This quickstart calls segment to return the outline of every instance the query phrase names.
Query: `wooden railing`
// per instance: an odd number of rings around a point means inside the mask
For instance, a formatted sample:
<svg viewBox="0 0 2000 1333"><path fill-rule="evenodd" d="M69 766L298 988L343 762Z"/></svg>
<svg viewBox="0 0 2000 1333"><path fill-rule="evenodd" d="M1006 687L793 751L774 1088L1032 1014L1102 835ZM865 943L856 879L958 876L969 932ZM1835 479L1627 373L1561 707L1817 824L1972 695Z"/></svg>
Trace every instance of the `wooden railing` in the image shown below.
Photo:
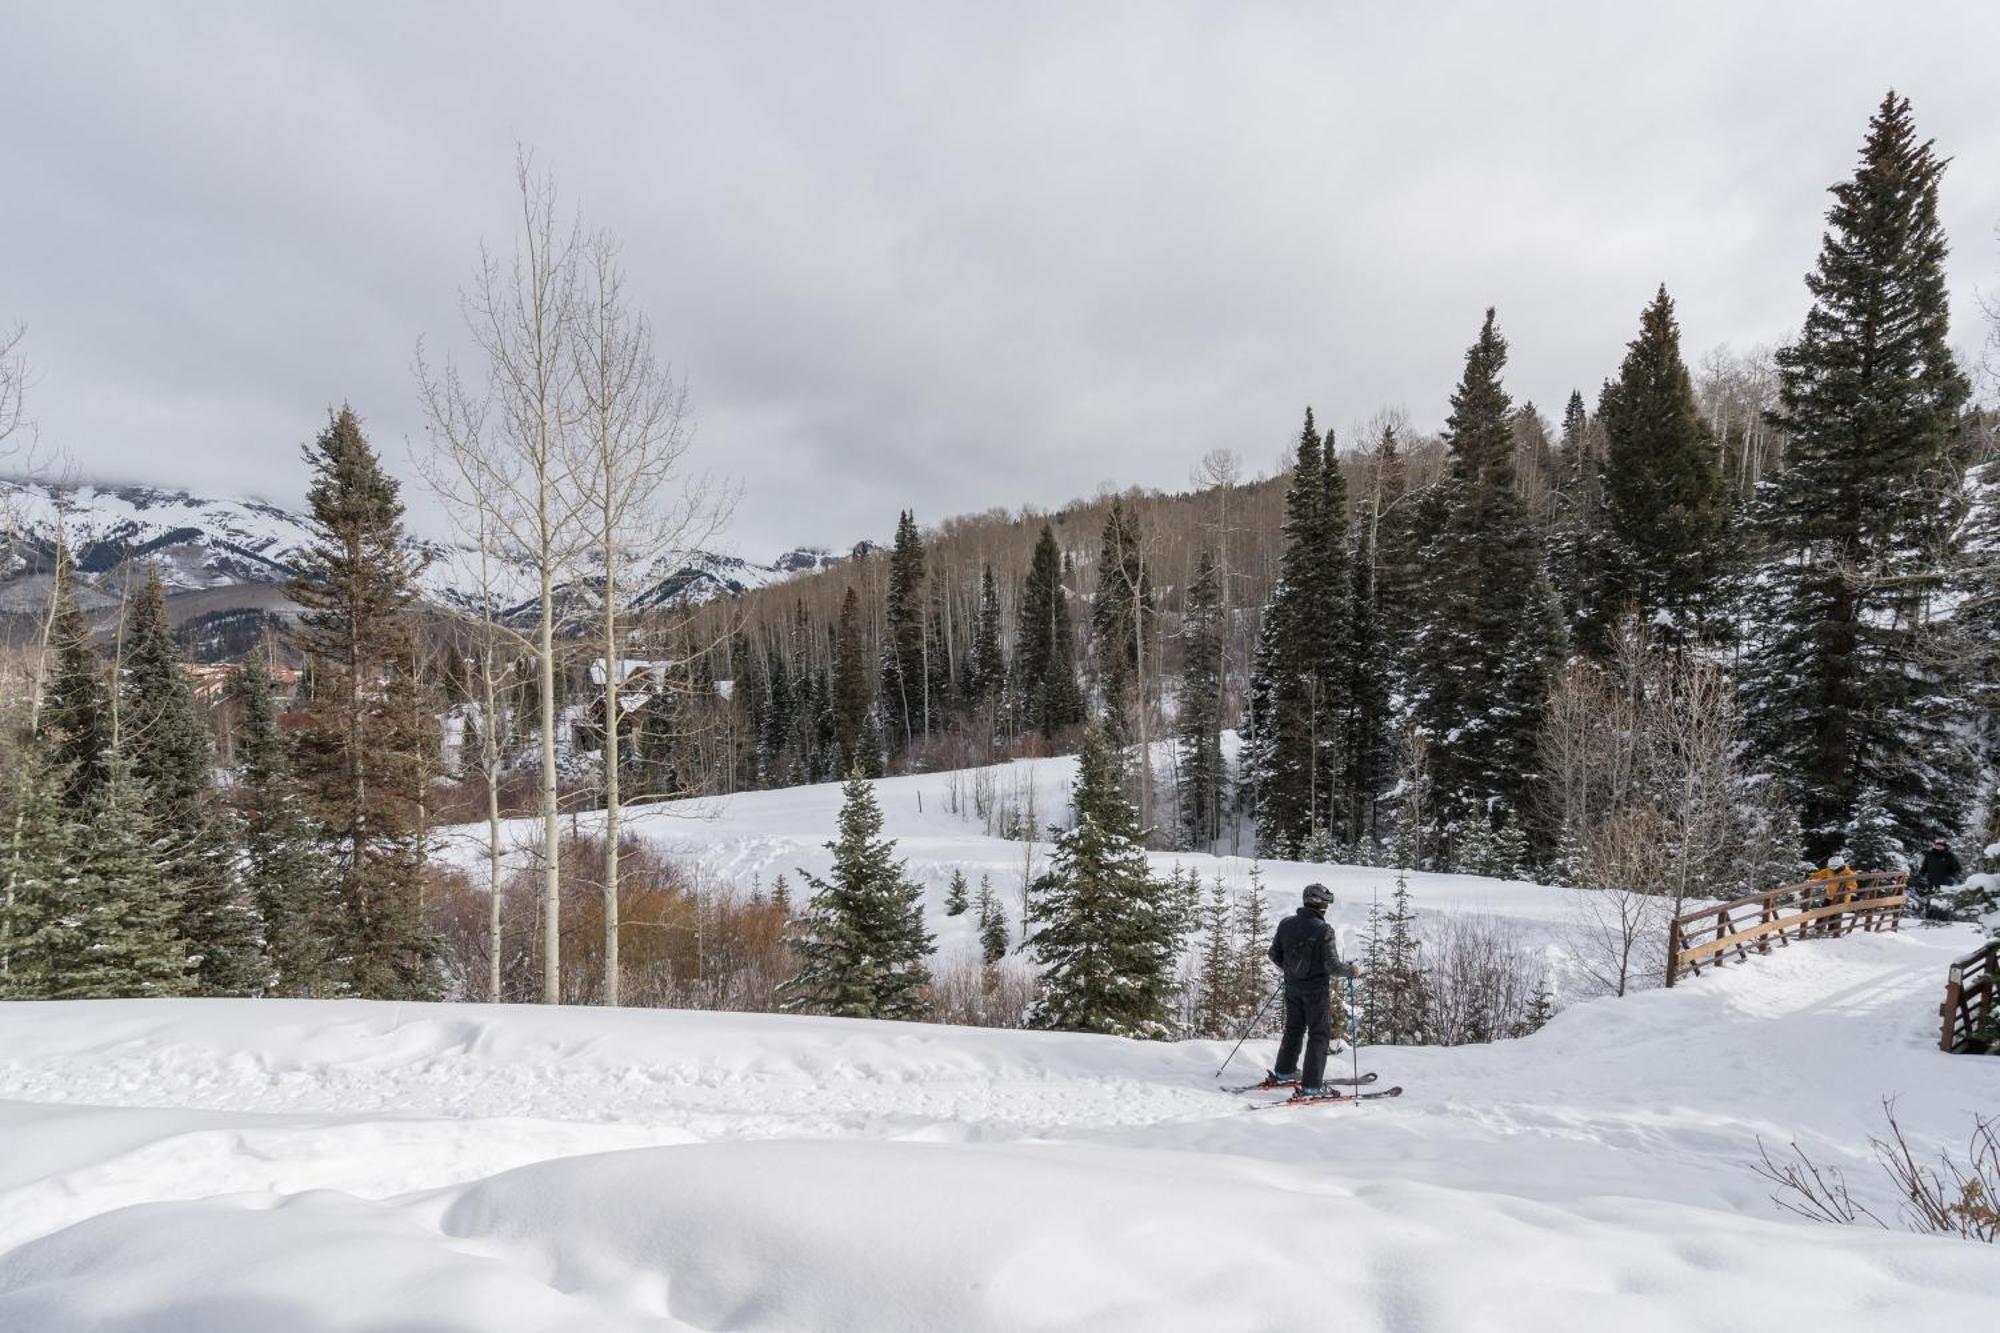
<svg viewBox="0 0 2000 1333"><path fill-rule="evenodd" d="M1857 872L1836 878L1804 882L1684 913L1670 922L1665 984L1671 988L1683 972L1698 974L1703 966L1720 966L1731 950L1740 961L1753 952L1768 953L1774 940L1781 945L1816 934L1836 937L1857 930L1896 930L1907 898L1905 872Z"/></svg>
<svg viewBox="0 0 2000 1333"><path fill-rule="evenodd" d="M1983 1050L1986 1046L1973 1035L1995 1015L1996 990L2000 988L2000 940L1996 940L1952 964L1948 973L1945 1001L1941 1007L1941 1049L1948 1053Z"/></svg>

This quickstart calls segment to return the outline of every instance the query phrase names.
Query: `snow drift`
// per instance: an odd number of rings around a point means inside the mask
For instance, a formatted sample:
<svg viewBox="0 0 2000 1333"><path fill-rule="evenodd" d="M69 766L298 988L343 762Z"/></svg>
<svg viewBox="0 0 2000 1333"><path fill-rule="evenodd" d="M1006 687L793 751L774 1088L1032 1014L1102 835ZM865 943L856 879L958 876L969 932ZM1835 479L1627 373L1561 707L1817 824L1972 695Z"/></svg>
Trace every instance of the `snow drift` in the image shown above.
<svg viewBox="0 0 2000 1333"><path fill-rule="evenodd" d="M769 1016L315 1002L124 1002L0 1005L0 1330L1261 1329L1332 1323L1357 1330L1874 1329L1990 1319L2000 1304L2000 1252L1976 1244L1789 1220L1749 1169L1759 1138L1779 1148L1794 1137L1891 1213L1866 1161L1884 1093L1923 1151L1955 1143L2000 1089L2000 1063L1934 1051L1935 989L1969 933L1955 929L1808 942L1669 991L1573 1006L1535 1037L1480 1048L1364 1051L1361 1062L1410 1089L1401 1101L1251 1115L1211 1077L1226 1047Z"/></svg>

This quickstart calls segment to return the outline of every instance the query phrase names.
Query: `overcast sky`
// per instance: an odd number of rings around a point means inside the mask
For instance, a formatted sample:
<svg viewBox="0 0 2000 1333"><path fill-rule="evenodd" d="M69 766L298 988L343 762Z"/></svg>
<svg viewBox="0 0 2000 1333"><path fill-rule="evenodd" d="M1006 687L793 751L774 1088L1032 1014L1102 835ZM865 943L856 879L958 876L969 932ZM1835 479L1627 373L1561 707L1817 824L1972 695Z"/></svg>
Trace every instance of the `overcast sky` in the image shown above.
<svg viewBox="0 0 2000 1333"><path fill-rule="evenodd" d="M420 429L408 363L417 338L457 339L456 297L483 240L507 242L513 142L532 144L571 202L623 238L633 289L692 389L704 460L744 484L732 542L745 555L887 535L906 504L924 521L996 505L1053 505L1110 483L1178 486L1204 450L1232 446L1258 471L1275 463L1307 402L1341 432L1389 406L1434 429L1484 305L1495 304L1512 347L1509 387L1551 411L1611 373L1659 281L1678 299L1688 349L1776 342L1800 321L1828 185L1849 172L1868 116L1890 85L1912 97L1920 129L1955 159L1943 186L1960 344L1979 345L1978 294L2000 289L2000 3L1451 4L815 5L17 3L0 11L0 324L26 321L42 435L89 475L300 503L299 450L335 403L351 401L400 473Z"/></svg>

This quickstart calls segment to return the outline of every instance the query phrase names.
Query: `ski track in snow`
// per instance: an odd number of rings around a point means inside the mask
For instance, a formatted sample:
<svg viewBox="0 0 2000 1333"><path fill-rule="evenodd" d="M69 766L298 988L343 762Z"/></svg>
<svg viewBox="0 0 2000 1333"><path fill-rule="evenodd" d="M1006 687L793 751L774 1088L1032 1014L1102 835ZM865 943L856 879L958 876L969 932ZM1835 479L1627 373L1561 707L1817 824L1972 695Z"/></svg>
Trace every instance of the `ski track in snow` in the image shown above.
<svg viewBox="0 0 2000 1333"><path fill-rule="evenodd" d="M773 1016L353 1002L149 1001L0 1005L0 1333L82 1330L750 1330L1275 1329L1322 1322L1382 1333L1488 1330L1872 1330L1989 1323L2000 1310L2000 1248L1799 1221L1779 1212L1748 1163L1795 1140L1892 1215L1869 1155L1886 1094L1920 1151L1962 1147L1974 1112L2000 1110L2000 1061L1940 1055L1934 1036L1945 965L1977 940L1954 928L1807 942L1658 991L1573 1005L1532 1038L1480 1047L1364 1050L1359 1063L1408 1090L1399 1100L1243 1115L1254 1099L1217 1091L1226 1042L1171 1043ZM639 836L668 837L712 869L817 867L838 790L802 789L735 798L714 821L641 816ZM943 811L941 776L884 781L890 828L939 907L949 869L1014 871L1022 851ZM1558 942L1570 899L1564 890L1418 875L1411 888L1425 910L1487 912L1516 919L1526 938ZM1357 925L1386 872L1271 863L1265 884L1280 905L1312 877L1334 884L1344 925ZM1057 820L1069 761L1046 760L1017 769ZM1222 1084L1253 1076L1273 1044L1251 1042ZM1247 864L1179 857L1238 877Z"/></svg>

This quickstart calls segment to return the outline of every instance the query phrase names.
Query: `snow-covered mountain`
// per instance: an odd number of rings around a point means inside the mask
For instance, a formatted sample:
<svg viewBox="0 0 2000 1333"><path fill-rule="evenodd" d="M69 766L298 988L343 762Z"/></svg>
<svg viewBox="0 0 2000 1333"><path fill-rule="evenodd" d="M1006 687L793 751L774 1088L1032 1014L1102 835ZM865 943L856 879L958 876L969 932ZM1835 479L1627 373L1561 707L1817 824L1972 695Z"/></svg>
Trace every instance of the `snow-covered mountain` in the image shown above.
<svg viewBox="0 0 2000 1333"><path fill-rule="evenodd" d="M244 606L268 607L311 538L306 515L257 500L208 498L181 491L136 485L55 486L36 482L0 481L0 509L18 521L19 537L0 546L0 612L29 610L43 604L58 531L63 533L79 569L90 579L102 579L137 559L157 567L170 594L210 593L241 588ZM634 605L641 608L732 595L838 562L842 558L822 549L797 548L766 564L716 552L673 553L626 577ZM422 579L428 596L441 604L461 608L476 605L469 553L444 543L412 540L428 559ZM500 581L501 601L513 607L528 601L535 585L527 569L517 564L504 568ZM227 593L200 598L206 612L230 608ZM587 578L576 585L579 597L589 597Z"/></svg>

